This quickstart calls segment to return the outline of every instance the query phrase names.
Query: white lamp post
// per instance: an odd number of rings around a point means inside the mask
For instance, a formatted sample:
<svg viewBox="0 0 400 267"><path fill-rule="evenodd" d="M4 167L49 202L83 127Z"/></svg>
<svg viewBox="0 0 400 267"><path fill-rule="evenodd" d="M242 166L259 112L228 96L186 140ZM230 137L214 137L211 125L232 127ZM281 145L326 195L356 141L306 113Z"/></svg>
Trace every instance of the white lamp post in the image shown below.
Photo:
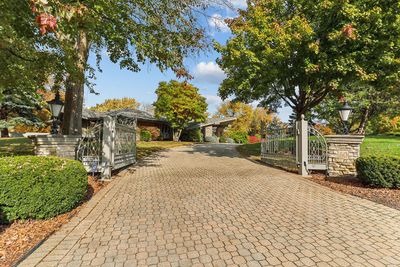
<svg viewBox="0 0 400 267"><path fill-rule="evenodd" d="M344 105L340 108L338 109L340 117L343 123L344 127L344 134L349 134L349 130L347 124L349 118L353 110L348 104L347 102L344 102Z"/></svg>

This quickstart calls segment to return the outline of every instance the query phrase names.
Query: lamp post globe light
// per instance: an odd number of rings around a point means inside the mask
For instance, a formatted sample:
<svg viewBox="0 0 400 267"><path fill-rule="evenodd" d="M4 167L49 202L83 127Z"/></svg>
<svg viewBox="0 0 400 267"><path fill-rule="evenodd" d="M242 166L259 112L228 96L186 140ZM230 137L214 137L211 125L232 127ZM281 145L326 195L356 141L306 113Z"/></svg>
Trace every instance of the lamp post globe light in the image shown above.
<svg viewBox="0 0 400 267"><path fill-rule="evenodd" d="M61 101L59 91L57 90L55 97L53 100L47 102L50 108L51 113L52 115L53 121L52 123L51 134L58 134L58 119L60 114L63 109L64 105L64 103L65 102Z"/></svg>
<svg viewBox="0 0 400 267"><path fill-rule="evenodd" d="M338 109L340 117L343 123L344 127L344 134L349 134L349 131L347 123L350 116L353 110L348 104L347 102L344 102L344 105Z"/></svg>

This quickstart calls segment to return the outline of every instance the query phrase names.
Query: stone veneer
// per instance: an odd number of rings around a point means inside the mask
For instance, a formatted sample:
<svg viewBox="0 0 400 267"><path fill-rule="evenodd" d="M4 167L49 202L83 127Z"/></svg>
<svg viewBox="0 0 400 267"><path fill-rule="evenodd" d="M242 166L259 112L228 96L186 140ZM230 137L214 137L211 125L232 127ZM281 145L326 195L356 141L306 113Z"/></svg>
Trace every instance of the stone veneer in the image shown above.
<svg viewBox="0 0 400 267"><path fill-rule="evenodd" d="M76 159L76 151L77 145L81 137L80 136L60 135L47 135L45 136L30 136L34 143L35 147L35 155L40 156L55 156L67 158L72 159Z"/></svg>
<svg viewBox="0 0 400 267"><path fill-rule="evenodd" d="M328 148L328 175L332 177L339 176L352 176L357 175L355 161L360 155L360 146L363 141L364 136L360 135L329 135L325 137L327 142Z"/></svg>

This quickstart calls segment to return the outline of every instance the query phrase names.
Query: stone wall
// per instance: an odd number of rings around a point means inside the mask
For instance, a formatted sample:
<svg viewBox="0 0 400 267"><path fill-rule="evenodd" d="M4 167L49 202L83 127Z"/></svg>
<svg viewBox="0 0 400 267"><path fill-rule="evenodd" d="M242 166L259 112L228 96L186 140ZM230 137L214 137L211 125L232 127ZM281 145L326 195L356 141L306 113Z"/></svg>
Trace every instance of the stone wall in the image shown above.
<svg viewBox="0 0 400 267"><path fill-rule="evenodd" d="M35 155L40 156L55 156L67 158L72 159L76 159L76 150L79 139L80 141L80 136L72 136L50 135L45 136L33 136L29 137L32 138L35 146Z"/></svg>
<svg viewBox="0 0 400 267"><path fill-rule="evenodd" d="M356 135L329 135L325 137L327 142L328 148L328 175L332 177L339 176L352 176L357 175L356 170L355 164L355 160L360 156L360 146L363 141L364 136Z"/></svg>

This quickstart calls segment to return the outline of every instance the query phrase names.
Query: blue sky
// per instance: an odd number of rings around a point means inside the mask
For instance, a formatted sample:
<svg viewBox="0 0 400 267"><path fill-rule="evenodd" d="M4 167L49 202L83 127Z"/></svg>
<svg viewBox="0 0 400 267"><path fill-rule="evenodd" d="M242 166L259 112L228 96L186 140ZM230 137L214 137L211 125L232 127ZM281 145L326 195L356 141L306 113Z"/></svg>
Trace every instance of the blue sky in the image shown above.
<svg viewBox="0 0 400 267"><path fill-rule="evenodd" d="M155 91L160 81L168 81L176 78L173 72L169 71L162 73L153 65L149 64L143 65L140 72L136 73L127 70L121 69L118 64L111 63L105 52L101 63L102 73L96 71L95 89L100 95L90 94L86 89L85 96L85 105L89 107L102 102L106 99L115 98L130 97L134 98L141 103L149 104L153 103L156 99ZM200 93L206 97L208 105L208 112L214 114L221 100L218 96L218 88L225 75L215 62L220 55L212 49L193 58L187 58L185 62L191 74L195 78L190 82L200 89ZM224 24L223 19L229 17L235 17L235 11L226 7L212 7L207 10L208 17L201 17L201 23L205 28L212 39L224 44L231 35L228 27ZM289 109L284 108L279 111L278 116L283 120L287 120L289 114L291 113ZM245 0L230 0L235 8L245 8ZM95 66L95 59L92 54L89 59L91 66Z"/></svg>

